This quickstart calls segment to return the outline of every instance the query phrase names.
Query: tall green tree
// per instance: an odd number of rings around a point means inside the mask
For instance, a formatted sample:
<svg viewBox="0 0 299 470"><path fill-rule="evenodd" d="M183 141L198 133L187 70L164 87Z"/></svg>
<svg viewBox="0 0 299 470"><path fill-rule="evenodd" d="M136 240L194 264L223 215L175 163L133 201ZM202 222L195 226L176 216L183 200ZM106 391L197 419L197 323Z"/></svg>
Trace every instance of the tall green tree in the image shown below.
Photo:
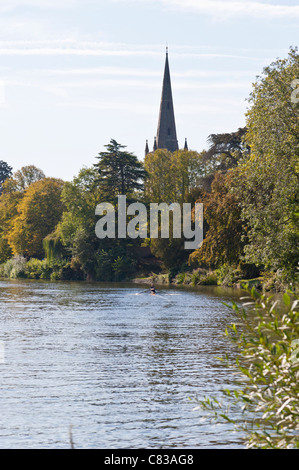
<svg viewBox="0 0 299 470"><path fill-rule="evenodd" d="M149 202L158 202L156 203L174 201L175 193L173 175L173 166L172 153L165 149L159 149L154 152L146 155L144 163L147 174L145 185L145 191L146 197Z"/></svg>
<svg viewBox="0 0 299 470"><path fill-rule="evenodd" d="M33 183L42 179L46 177L46 176L42 170L33 165L28 165L22 167L13 174L13 180L15 184L15 189L20 191L24 191Z"/></svg>
<svg viewBox="0 0 299 470"><path fill-rule="evenodd" d="M199 179L202 175L202 162L200 154L194 151L188 150L179 150L172 153L165 149L159 149L154 152L147 154L145 158L145 166L148 176L145 183L145 198L147 202L164 203L168 204L173 203L178 203L180 204L194 202L197 198L194 194L199 183ZM157 258L161 260L166 268L178 267L187 262L189 253L184 248L184 238L177 239L172 237L172 217L170 217L170 236L166 240L160 237L151 240L151 247L152 251Z"/></svg>
<svg viewBox="0 0 299 470"><path fill-rule="evenodd" d="M123 150L125 147L113 139L111 139L110 143L105 146L107 150L98 154L99 162L94 165L99 174L98 181L102 191L105 195L107 200L115 198L118 194L131 196L135 191L139 191L143 189L143 184L146 174L142 162L138 161L137 157L133 154Z"/></svg>
<svg viewBox="0 0 299 470"><path fill-rule="evenodd" d="M294 80L299 77L299 57L297 49L290 49L288 57L284 59L279 59L264 69L263 73L254 85L249 101L251 106L247 114L247 131L246 139L251 148L251 155L247 162L239 167L239 184L236 190L239 194L243 220L248 226L248 236L249 242L245 248L246 261L275 271L282 269L294 277L299 260L299 127L299 104L292 101L291 96L293 91L292 84Z"/></svg>
<svg viewBox="0 0 299 470"><path fill-rule="evenodd" d="M96 265L95 254L99 247L99 241L96 237L95 232L95 209L98 203L101 202L102 194L97 182L98 173L95 168L84 168L79 171L78 175L74 177L72 181L64 184L61 197L64 204L65 209L55 231L56 235L69 254L73 261L77 261L84 271L86 275L95 278L95 267Z"/></svg>
<svg viewBox="0 0 299 470"><path fill-rule="evenodd" d="M248 157L250 153L250 148L245 138L246 138L247 128L243 127L238 129L238 131L230 133L211 134L208 139L210 146L204 157L203 161L206 162L210 161L214 171L226 171L231 168L236 167L241 160L245 157Z"/></svg>
<svg viewBox="0 0 299 470"><path fill-rule="evenodd" d="M147 172L147 177L145 185L145 194L147 199L151 202L177 202L181 203L185 202L189 202L190 195L199 184L199 180L203 175L203 168L201 155L197 152L189 150L179 150L172 153L165 149L159 149L154 152L147 154L145 158L145 168Z"/></svg>
<svg viewBox="0 0 299 470"><path fill-rule="evenodd" d="M89 280L112 281L123 278L131 273L134 266L134 260L128 258L126 249L129 241L125 239L100 239L96 237L95 230L95 225L97 220L95 214L95 208L101 202L106 202L109 197L105 185L103 190L102 186L98 181L98 170L93 166L92 168L82 168L72 181L65 183L62 192L62 199L65 209L59 223L52 236L59 245L59 240L71 259L71 265L77 265L83 270L85 278Z"/></svg>
<svg viewBox="0 0 299 470"><path fill-rule="evenodd" d="M210 192L212 183L217 172L225 173L230 169L237 167L241 163L249 158L250 152L250 147L246 140L247 128L243 127L238 129L236 132L215 134L211 134L208 138L209 147L207 151L203 151L201 154L202 176L199 181L200 184L205 190Z"/></svg>
<svg viewBox="0 0 299 470"><path fill-rule="evenodd" d="M4 181L12 175L12 167L9 166L5 161L1 160L0 161L0 195L2 192L2 188Z"/></svg>

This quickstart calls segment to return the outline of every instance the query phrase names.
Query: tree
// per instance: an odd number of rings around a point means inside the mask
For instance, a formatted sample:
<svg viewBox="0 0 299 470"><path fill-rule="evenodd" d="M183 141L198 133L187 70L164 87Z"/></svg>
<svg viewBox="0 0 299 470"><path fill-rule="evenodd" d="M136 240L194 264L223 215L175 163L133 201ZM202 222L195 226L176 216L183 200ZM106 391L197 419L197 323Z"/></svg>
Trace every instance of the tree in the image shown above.
<svg viewBox="0 0 299 470"><path fill-rule="evenodd" d="M71 264L78 264L83 271L86 279L91 280L112 281L125 277L125 275L133 272L134 264L134 254L130 259L127 255L127 245L133 241L124 239L105 239L101 240L96 237L95 230L96 219L95 214L95 209L98 203L107 201L106 187L103 191L103 187L98 185L98 170L93 166L92 168L82 168L72 181L65 183L62 192L62 199L65 209L53 236L59 247L59 240L71 259Z"/></svg>
<svg viewBox="0 0 299 470"><path fill-rule="evenodd" d="M226 171L231 168L236 167L242 158L250 156L250 148L246 140L247 127L237 129L239 130L231 133L211 134L208 138L208 142L210 143L210 147L204 157L204 162L211 161L213 166L216 171Z"/></svg>
<svg viewBox="0 0 299 470"><path fill-rule="evenodd" d="M297 49L291 49L286 59L279 59L264 69L263 74L254 85L249 101L251 105L246 117L248 131L246 135L246 140L251 148L251 157L239 167L239 173L238 184L235 190L239 195L242 211L242 219L248 226L248 243L245 248L246 261L273 271L282 269L286 276L294 277L299 260L298 246L299 242L299 131L298 123L299 104L291 101L292 83L299 75L299 57Z"/></svg>
<svg viewBox="0 0 299 470"><path fill-rule="evenodd" d="M199 179L202 175L202 162L200 154L194 151L179 150L172 153L164 149L159 149L154 152L147 154L145 158L145 166L148 176L145 185L145 192L147 200L151 202L178 202L180 203L187 202L193 189L197 187L199 183Z"/></svg>
<svg viewBox="0 0 299 470"><path fill-rule="evenodd" d="M159 149L154 152L146 155L144 163L147 174L145 185L145 189L146 199L151 202L158 202L156 203L174 201L175 193L173 184L174 182L172 172L173 168L172 159L172 153L165 149Z"/></svg>
<svg viewBox="0 0 299 470"><path fill-rule="evenodd" d="M61 222L59 225L63 240L65 244L72 244L72 238L78 228L83 226L91 232L94 232L95 218L95 209L97 205L103 198L102 192L97 183L98 172L94 167L90 168L83 167L71 182L65 182L61 195L65 208Z"/></svg>
<svg viewBox="0 0 299 470"><path fill-rule="evenodd" d="M234 171L230 170L227 174L216 173L211 189L211 193L205 193L201 198L199 202L203 202L204 206L205 234L202 246L191 254L189 258L189 263L194 266L199 266L204 265L213 268L218 267L224 264L233 264L238 265L243 252L245 231L241 217L241 211L238 198L231 189L234 185L234 180L236 176Z"/></svg>
<svg viewBox="0 0 299 470"><path fill-rule="evenodd" d="M95 254L99 247L99 242L95 234L95 209L97 205L102 199L102 194L97 183L98 172L94 167L90 168L83 167L72 181L64 184L61 197L65 209L59 222L56 231L56 235L69 254L73 261L76 260L84 271L87 277L95 278L96 261Z"/></svg>
<svg viewBox="0 0 299 470"><path fill-rule="evenodd" d="M4 262L12 256L12 249L8 242L8 236L12 229L13 222L18 213L17 208L22 198L24 197L25 191L32 183L46 177L43 172L43 171L32 165L23 167L5 180L1 187L2 193L0 200L0 262Z"/></svg>
<svg viewBox="0 0 299 470"><path fill-rule="evenodd" d="M33 183L42 179L46 177L43 171L35 166L33 165L23 166L20 170L17 170L13 175L13 181L14 179L16 185L16 189L20 191L24 191Z"/></svg>
<svg viewBox="0 0 299 470"><path fill-rule="evenodd" d="M145 166L148 176L145 183L145 198L147 202L163 203L170 204L175 202L181 204L195 202L200 191L197 189L199 179L202 175L202 162L200 154L194 151L188 150L179 150L172 153L165 149L159 149L154 152L147 154L145 158ZM151 248L153 253L158 259L162 261L165 268L177 268L187 262L188 258L188 253L184 248L184 238L173 238L172 233L173 222L171 216L169 222L170 225L169 238L165 239L159 237L151 240Z"/></svg>
<svg viewBox="0 0 299 470"><path fill-rule="evenodd" d="M8 234L10 233L13 221L17 214L17 208L19 203L23 196L23 192L17 190L15 182L11 176L10 178L6 179L2 186L2 193L0 199L0 263L7 261L12 255L12 250L8 242Z"/></svg>
<svg viewBox="0 0 299 470"><path fill-rule="evenodd" d="M211 191L211 185L215 176L218 171L226 173L229 169L237 167L240 163L248 158L250 154L250 147L246 141L247 127L239 128L238 131L230 133L212 134L207 138L210 145L209 150L201 152L202 168L203 174L199 181L201 186L207 191Z"/></svg>
<svg viewBox="0 0 299 470"><path fill-rule="evenodd" d="M106 147L108 151L100 152L98 158L99 162L94 165L99 174L98 179L102 192L105 193L107 201L114 198L120 194L130 196L135 192L143 189L143 184L146 174L142 164L134 154L121 150L127 148L112 139Z"/></svg>
<svg viewBox="0 0 299 470"><path fill-rule="evenodd" d="M17 206L17 214L11 224L11 228L7 238L13 254L22 254L28 257L34 257L41 258L44 256L43 243L43 239L54 230L61 217L63 209L63 204L61 200L61 194L64 182L62 180L54 178L45 178L31 184L25 191L24 195Z"/></svg>
<svg viewBox="0 0 299 470"><path fill-rule="evenodd" d="M12 167L11 167L5 162L1 160L0 161L0 196L2 192L2 188L4 181L12 175Z"/></svg>

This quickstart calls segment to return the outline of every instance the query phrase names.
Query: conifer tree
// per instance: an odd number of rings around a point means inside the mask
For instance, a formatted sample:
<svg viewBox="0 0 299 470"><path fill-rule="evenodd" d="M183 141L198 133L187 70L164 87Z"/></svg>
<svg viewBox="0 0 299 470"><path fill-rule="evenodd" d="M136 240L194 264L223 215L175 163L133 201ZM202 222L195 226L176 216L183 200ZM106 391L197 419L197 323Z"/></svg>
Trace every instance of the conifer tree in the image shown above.
<svg viewBox="0 0 299 470"><path fill-rule="evenodd" d="M119 194L124 195L130 195L135 191L139 191L143 189L143 184L146 174L142 164L134 154L124 151L126 147L111 139L110 143L105 146L108 151L100 152L98 157L99 161L95 166L99 173L98 182L100 183L102 192L106 195L107 200L112 199Z"/></svg>
<svg viewBox="0 0 299 470"><path fill-rule="evenodd" d="M12 167L11 167L4 161L0 160L0 195L2 192L2 185L6 179L10 177L12 174Z"/></svg>

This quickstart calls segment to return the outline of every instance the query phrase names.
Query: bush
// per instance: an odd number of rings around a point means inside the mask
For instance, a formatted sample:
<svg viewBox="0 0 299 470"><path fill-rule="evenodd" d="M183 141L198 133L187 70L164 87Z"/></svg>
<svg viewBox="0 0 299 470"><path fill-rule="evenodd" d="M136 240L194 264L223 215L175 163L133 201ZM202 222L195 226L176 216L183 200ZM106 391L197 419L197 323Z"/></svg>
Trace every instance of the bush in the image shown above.
<svg viewBox="0 0 299 470"><path fill-rule="evenodd" d="M28 261L22 255L17 255L0 266L0 277L10 279L22 278L33 279L58 280L79 280L83 279L83 272L75 262L71 263L70 261L61 259L56 259L49 262L46 259L42 260L32 258Z"/></svg>
<svg viewBox="0 0 299 470"><path fill-rule="evenodd" d="M31 279L50 279L50 276L51 270L46 260L41 260L33 258L27 262L25 266L24 273L25 277Z"/></svg>
<svg viewBox="0 0 299 470"><path fill-rule="evenodd" d="M237 329L236 324L230 325L225 332L231 342L237 346L239 353L235 361L234 367L242 381L238 381L238 385L243 384L240 389L226 390L222 393L224 397L222 402L214 398L207 398L198 401L199 407L206 416L219 422L224 421L244 433L248 448L299 448L299 314L298 310L299 296L294 300L287 294L282 295L284 304L277 308L279 302L260 294L253 288L249 302L245 302L242 308L233 303L232 308L241 322ZM227 356L224 361L229 367L233 365Z"/></svg>
<svg viewBox="0 0 299 470"><path fill-rule="evenodd" d="M15 255L14 257L4 263L0 266L0 277L11 279L23 278L25 275L26 258L21 255Z"/></svg>
<svg viewBox="0 0 299 470"><path fill-rule="evenodd" d="M191 276L191 282L192 286L195 286L199 284L201 276L200 275L198 271L194 271Z"/></svg>
<svg viewBox="0 0 299 470"><path fill-rule="evenodd" d="M177 284L183 284L185 280L185 274L184 272L182 273L177 274L176 279Z"/></svg>
<svg viewBox="0 0 299 470"><path fill-rule="evenodd" d="M217 285L217 277L216 273L212 272L210 272L205 275L201 276L199 281L198 284L201 285Z"/></svg>
<svg viewBox="0 0 299 470"><path fill-rule="evenodd" d="M243 274L240 268L227 264L225 264L215 271L217 278L217 284L223 286L229 287L233 285L238 280L242 279L243 275Z"/></svg>

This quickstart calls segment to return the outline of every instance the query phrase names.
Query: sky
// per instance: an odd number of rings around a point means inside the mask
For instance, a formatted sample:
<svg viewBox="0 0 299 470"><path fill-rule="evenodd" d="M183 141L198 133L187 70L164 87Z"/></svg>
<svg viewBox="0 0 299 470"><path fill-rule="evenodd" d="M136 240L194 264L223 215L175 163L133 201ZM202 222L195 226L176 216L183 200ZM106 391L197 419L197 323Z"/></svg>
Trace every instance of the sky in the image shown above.
<svg viewBox="0 0 299 470"><path fill-rule="evenodd" d="M0 160L6 161L15 171L26 165L36 165L48 176L71 180L83 166L89 167L96 163L96 157L113 138L143 161L146 138L151 149L156 135L164 69L166 45L169 49L169 59L178 141L181 149L187 137L189 149L200 151L208 148L207 138L210 134L232 132L245 125L245 115L252 86L265 67L278 58L287 57L290 46L298 46L299 2L292 0L47 0L0 0Z"/></svg>

